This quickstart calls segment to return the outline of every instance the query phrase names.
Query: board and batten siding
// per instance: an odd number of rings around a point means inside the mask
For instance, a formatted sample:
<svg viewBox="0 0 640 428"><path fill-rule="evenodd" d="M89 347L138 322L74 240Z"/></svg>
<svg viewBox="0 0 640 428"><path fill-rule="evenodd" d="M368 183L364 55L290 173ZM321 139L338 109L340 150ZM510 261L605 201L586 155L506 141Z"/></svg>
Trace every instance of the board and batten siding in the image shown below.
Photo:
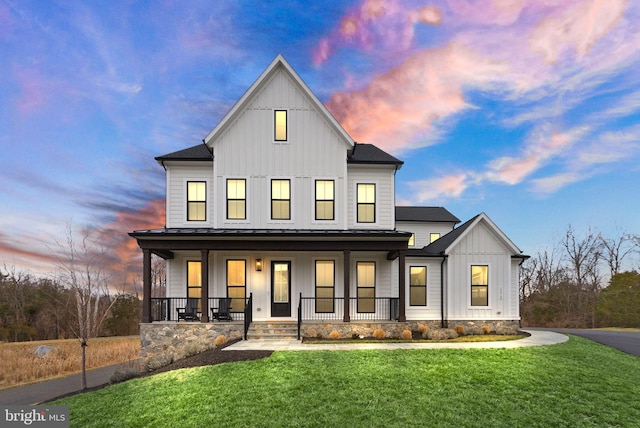
<svg viewBox="0 0 640 428"><path fill-rule="evenodd" d="M307 229L345 229L346 153L349 146L322 114L315 110L312 101L287 74L280 70L271 77L238 115L235 121L229 124L217 138L211 142L215 157L215 187L219 196L216 208L216 228L284 228ZM226 182L227 178L243 178L247 180L247 220L238 222L226 221ZM291 220L272 221L270 213L271 193L271 179L291 179ZM335 220L326 222L315 221L315 179L335 180ZM284 109L288 111L288 133L286 142L274 142L274 109Z"/></svg>
<svg viewBox="0 0 640 428"><path fill-rule="evenodd" d="M454 227L454 223L437 222L429 223L430 222L406 221L396 221L396 230L413 233L415 234L415 244L412 248L421 248L430 244L430 233L440 233L441 237L452 231Z"/></svg>
<svg viewBox="0 0 640 428"><path fill-rule="evenodd" d="M213 171L212 163L199 163L191 162L185 163L174 162L166 166L167 191L166 192L166 221L167 227L185 227L200 226L209 227L214 224L212 217L214 213L213 209L215 206L214 200ZM207 182L207 196L206 221L202 222L187 221L187 181L203 181Z"/></svg>
<svg viewBox="0 0 640 428"><path fill-rule="evenodd" d="M513 307L513 294L512 265L511 254L505 246L484 223L480 222L464 236L462 240L450 251L447 263L448 273L447 319L452 321L457 320L473 320L498 319L512 320L519 319L519 310ZM471 265L489 265L488 307L471 306Z"/></svg>
<svg viewBox="0 0 640 428"><path fill-rule="evenodd" d="M395 169L391 167L384 169L379 167L375 168L367 166L357 165L348 165L347 208L348 225L349 229L374 229L393 230L395 227L395 201L394 176ZM375 223L357 223L357 183L372 183L376 185L376 204Z"/></svg>

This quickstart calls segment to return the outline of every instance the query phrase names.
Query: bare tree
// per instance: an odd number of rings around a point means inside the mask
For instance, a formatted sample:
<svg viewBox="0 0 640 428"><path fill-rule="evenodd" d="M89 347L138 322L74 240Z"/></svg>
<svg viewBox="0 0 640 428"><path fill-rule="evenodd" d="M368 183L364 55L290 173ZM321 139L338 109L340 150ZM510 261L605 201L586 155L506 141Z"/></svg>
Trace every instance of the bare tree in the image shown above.
<svg viewBox="0 0 640 428"><path fill-rule="evenodd" d="M619 273L624 258L634 251L635 247L633 237L624 231L621 231L619 236L616 238L606 238L600 234L598 238L602 247L602 257L606 262L609 267L611 277Z"/></svg>
<svg viewBox="0 0 640 428"><path fill-rule="evenodd" d="M80 341L82 349L82 389L86 389L86 348L88 340L97 336L112 304L108 289L108 278L104 263L106 250L98 241L93 239L89 231L84 231L79 245L75 241L71 224L67 224L65 243L56 242L59 250L58 262L59 278L60 283L73 292L75 299L75 306L72 310L75 320L75 325L72 329L75 335Z"/></svg>

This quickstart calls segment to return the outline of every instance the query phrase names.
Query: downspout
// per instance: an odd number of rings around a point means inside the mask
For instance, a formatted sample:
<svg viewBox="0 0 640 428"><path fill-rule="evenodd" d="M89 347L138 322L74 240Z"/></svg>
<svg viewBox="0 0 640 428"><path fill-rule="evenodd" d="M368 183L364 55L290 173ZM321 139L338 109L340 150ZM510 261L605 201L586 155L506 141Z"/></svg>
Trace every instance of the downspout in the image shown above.
<svg viewBox="0 0 640 428"><path fill-rule="evenodd" d="M445 328L444 302L444 269L443 269L445 261L447 260L447 255L443 255L443 257L441 263L441 296L441 328Z"/></svg>
<svg viewBox="0 0 640 428"><path fill-rule="evenodd" d="M518 266L519 266L518 273L518 288L520 288L521 274L521 269L520 269L526 258L522 257L520 262ZM519 324L519 328L522 328L522 317L520 313L520 308L517 309L519 309L518 312L520 315ZM518 298L518 305L520 305L520 298Z"/></svg>

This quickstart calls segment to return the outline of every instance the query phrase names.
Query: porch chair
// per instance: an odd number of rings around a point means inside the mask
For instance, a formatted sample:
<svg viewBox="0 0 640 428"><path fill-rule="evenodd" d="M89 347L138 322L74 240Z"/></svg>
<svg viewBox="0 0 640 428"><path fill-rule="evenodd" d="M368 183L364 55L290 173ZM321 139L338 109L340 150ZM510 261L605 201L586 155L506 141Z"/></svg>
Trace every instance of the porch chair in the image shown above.
<svg viewBox="0 0 640 428"><path fill-rule="evenodd" d="M199 321L198 312L198 298L187 298L186 306L182 308L176 308L178 315L178 323L181 319L185 321Z"/></svg>
<svg viewBox="0 0 640 428"><path fill-rule="evenodd" d="M215 309L215 307L211 309L212 313L212 319L220 321L233 321L230 311L231 309L231 304L232 298L219 298L219 307Z"/></svg>

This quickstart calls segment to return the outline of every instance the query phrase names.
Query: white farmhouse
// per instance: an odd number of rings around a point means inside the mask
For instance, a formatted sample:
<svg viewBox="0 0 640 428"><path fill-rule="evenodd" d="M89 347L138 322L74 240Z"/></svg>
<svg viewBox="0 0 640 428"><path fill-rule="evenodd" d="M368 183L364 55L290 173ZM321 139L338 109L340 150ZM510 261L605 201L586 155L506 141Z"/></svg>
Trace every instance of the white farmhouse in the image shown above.
<svg viewBox="0 0 640 428"><path fill-rule="evenodd" d="M143 336L151 333L153 325L182 329L198 324L203 335L265 336L264 323L288 325L294 335L316 335L335 330L348 337L379 327L394 333L421 323L435 327L459 324L488 326L493 330L516 326L520 320L518 294L519 266L526 257L484 212L457 227L461 221L442 207L395 207L395 175L404 162L374 146L354 141L284 59L279 54L200 145L156 158L166 171L166 228L131 232L144 254ZM167 260L167 297L151 298L151 253Z"/></svg>

